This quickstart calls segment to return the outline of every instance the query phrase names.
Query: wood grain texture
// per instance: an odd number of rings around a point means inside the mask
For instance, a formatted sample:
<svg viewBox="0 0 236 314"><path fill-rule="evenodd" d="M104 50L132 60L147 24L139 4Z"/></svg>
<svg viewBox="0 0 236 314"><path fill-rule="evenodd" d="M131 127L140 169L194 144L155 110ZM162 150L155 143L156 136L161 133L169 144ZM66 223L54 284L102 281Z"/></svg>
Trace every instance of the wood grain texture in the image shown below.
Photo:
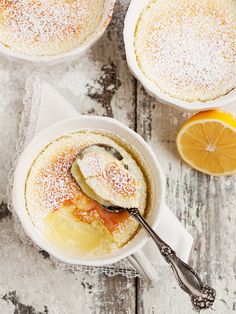
<svg viewBox="0 0 236 314"><path fill-rule="evenodd" d="M221 178L214 178L200 173L192 169L181 161L176 148L175 140L178 129L188 116L174 109L159 103L148 95L139 84L137 99L137 107L139 114L137 126L139 132L153 148L166 174L166 181L167 191L166 200L167 204L183 223L193 236L195 240L191 256L191 264L201 273L203 278L217 290L217 299L214 306L214 312L219 314L235 312L235 297L236 293L235 276L235 244L236 234L235 230L236 218L236 212L234 206L236 199L235 191L236 181L235 177ZM179 289L171 272L167 271L166 275L153 287L149 287L140 281L138 288L138 313L172 314L176 313L187 314L192 312L191 304L187 296ZM212 313L211 309L204 313Z"/></svg>

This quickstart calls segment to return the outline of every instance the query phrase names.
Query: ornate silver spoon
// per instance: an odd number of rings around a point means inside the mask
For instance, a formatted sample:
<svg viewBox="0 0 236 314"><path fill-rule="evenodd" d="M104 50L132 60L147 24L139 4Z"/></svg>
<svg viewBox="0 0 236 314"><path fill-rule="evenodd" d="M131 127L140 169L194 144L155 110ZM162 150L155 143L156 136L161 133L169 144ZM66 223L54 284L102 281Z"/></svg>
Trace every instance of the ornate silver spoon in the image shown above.
<svg viewBox="0 0 236 314"><path fill-rule="evenodd" d="M171 267L174 273L179 285L184 291L190 295L191 299L193 305L195 310L201 310L210 308L213 304L215 300L216 296L216 291L211 287L203 283L199 276L189 265L184 262L177 256L175 251L157 235L155 231L153 230L142 216L137 208L125 208L112 205L106 206L103 204L99 204L104 208L111 212L116 212L116 213L125 211L129 212L132 217L141 225L151 237L154 241L159 249L161 254L167 262ZM116 159L121 160L123 159L122 155L114 148L104 144L96 144L96 146L103 147L108 152L113 155ZM79 151L79 159L82 154L83 150Z"/></svg>
<svg viewBox="0 0 236 314"><path fill-rule="evenodd" d="M158 247L161 254L164 258L170 265L175 275L180 286L184 291L190 295L191 299L193 305L196 310L201 310L210 308L213 304L215 300L216 294L215 290L202 282L199 276L189 265L185 263L177 256L175 251L157 235L155 231L153 230L142 216L137 208L125 208L114 206L107 206L109 207L102 206L111 212L117 212L128 211L133 218L144 228L154 241Z"/></svg>

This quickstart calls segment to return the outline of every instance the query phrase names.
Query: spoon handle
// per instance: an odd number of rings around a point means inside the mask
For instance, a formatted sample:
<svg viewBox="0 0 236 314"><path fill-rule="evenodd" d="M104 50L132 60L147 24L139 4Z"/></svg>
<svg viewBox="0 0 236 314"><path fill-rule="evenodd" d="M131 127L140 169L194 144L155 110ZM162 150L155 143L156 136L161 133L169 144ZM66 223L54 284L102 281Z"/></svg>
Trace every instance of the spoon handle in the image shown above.
<svg viewBox="0 0 236 314"><path fill-rule="evenodd" d="M179 285L184 291L190 295L193 306L197 310L207 309L212 306L215 300L216 294L215 290L207 285L203 284L198 274L188 265L178 258L175 251L157 235L142 216L137 208L130 208L132 209L127 209L133 218L142 225L147 232L152 238L158 247L161 253L164 258L170 265L174 273Z"/></svg>

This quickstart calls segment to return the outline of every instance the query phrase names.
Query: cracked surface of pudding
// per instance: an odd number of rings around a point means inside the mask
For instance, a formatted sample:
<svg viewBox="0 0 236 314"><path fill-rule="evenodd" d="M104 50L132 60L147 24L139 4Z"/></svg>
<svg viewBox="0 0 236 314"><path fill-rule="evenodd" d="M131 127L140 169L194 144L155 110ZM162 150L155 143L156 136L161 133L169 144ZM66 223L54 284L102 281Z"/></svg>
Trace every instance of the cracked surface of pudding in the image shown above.
<svg viewBox="0 0 236 314"><path fill-rule="evenodd" d="M138 229L138 224L127 212L117 213L111 213L103 208L83 191L77 183L78 169L74 167L79 151L93 144L102 143L116 148L123 157L122 163L108 155L102 150L88 152L85 158L81 159L82 164L83 180L90 179L88 186L95 193L100 193L105 185L105 192L100 197L109 197L108 201L129 202L137 206L142 214L147 213L150 200L148 189L150 176L145 168L141 158L136 151L121 139L110 134L103 134L91 131L76 132L61 137L49 144L39 155L34 162L29 172L25 187L25 200L28 213L33 223L40 232L44 234L50 243L70 256L92 256L105 255L125 245L136 233Z"/></svg>
<svg viewBox="0 0 236 314"><path fill-rule="evenodd" d="M236 87L236 0L208 0L204 1L190 0L151 0L142 12L136 27L134 42L136 55L139 66L145 77L151 81L164 93L175 98L191 102L196 101L206 101L216 99L228 93Z"/></svg>
<svg viewBox="0 0 236 314"><path fill-rule="evenodd" d="M73 50L86 42L96 30L101 20L104 10L105 0L35 0L31 1L21 0L4 0L0 2L0 42L2 46L20 54L34 56L49 56L56 55Z"/></svg>

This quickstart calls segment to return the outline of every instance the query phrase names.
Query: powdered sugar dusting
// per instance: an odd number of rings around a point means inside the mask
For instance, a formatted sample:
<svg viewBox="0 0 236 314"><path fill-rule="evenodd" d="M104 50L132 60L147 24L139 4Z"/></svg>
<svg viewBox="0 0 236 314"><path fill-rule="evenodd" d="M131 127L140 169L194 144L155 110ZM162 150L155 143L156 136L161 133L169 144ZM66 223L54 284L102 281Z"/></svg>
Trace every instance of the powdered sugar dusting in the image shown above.
<svg viewBox="0 0 236 314"><path fill-rule="evenodd" d="M36 0L32 1L20 0L2 0L0 6L0 11L3 17L3 27L0 26L4 30L0 36L0 41L13 48L19 45L19 41L21 42L22 50L24 46L34 48L34 53L40 50L48 48L44 53L53 53L52 46L54 50L66 50L72 48L71 45L80 44L92 33L95 31L101 19L104 7L104 0L97 1L93 0L88 1L84 0L64 0L60 1L50 0Z"/></svg>
<svg viewBox="0 0 236 314"><path fill-rule="evenodd" d="M123 158L120 162L114 156L107 152L102 148L98 149L93 147L96 151L83 152L84 155L82 159L78 158L77 160L77 164L85 180L88 185L100 199L98 202L111 204L122 207L138 207L141 205L142 195L141 191L142 189L146 195L146 183L143 177L139 178L140 171L139 167L130 168L126 164L132 155L128 155L127 159ZM129 170L124 167L127 166Z"/></svg>
<svg viewBox="0 0 236 314"><path fill-rule="evenodd" d="M188 0L164 1L152 1L148 7L144 10L138 23L135 42L137 57L141 68L146 76L157 84L162 91L174 97L189 101L203 101L217 98L227 93L236 86L236 2L228 1L204 1ZM227 2L228 6L223 4Z"/></svg>
<svg viewBox="0 0 236 314"><path fill-rule="evenodd" d="M80 163L80 166L83 170L83 175L85 178L87 177L100 175L103 171L105 166L105 161L104 157L96 152L92 152L85 154L83 157L83 161L84 162Z"/></svg>
<svg viewBox="0 0 236 314"><path fill-rule="evenodd" d="M47 209L49 212L58 208L62 205L64 201L74 199L76 196L82 194L77 184L74 180L71 174L71 165L75 159L76 155L75 151L70 150L60 155L56 158L47 164L45 168L41 172L35 182L36 186L36 191L39 198L39 201L43 207Z"/></svg>
<svg viewBox="0 0 236 314"><path fill-rule="evenodd" d="M136 181L132 175L131 177L131 174L117 166L116 162L111 162L107 164L105 171L108 182L115 192L128 196L134 196L136 192Z"/></svg>

